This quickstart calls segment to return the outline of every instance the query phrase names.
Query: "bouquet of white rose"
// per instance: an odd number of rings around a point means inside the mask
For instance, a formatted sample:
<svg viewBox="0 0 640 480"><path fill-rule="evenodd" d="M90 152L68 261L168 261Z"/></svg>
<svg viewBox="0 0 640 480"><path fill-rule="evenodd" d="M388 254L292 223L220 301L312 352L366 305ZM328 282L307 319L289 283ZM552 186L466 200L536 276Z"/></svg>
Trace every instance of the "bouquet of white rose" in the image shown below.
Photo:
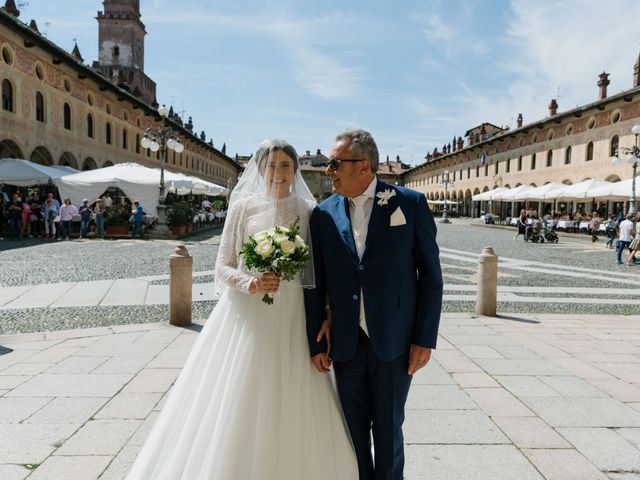
<svg viewBox="0 0 640 480"><path fill-rule="evenodd" d="M239 254L244 260L246 266L251 270L262 273L270 272L280 276L283 280L292 280L304 267L310 256L310 248L299 234L299 225L297 220L289 227L276 226L270 229L258 232L250 237L248 242L244 244ZM273 294L265 294L261 300L268 304L273 304Z"/></svg>

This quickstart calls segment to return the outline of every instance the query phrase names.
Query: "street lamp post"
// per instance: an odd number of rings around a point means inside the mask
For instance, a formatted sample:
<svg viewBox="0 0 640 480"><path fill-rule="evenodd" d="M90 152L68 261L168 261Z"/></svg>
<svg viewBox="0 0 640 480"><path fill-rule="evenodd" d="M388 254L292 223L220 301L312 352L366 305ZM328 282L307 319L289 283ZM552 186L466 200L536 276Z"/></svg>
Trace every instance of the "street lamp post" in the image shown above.
<svg viewBox="0 0 640 480"><path fill-rule="evenodd" d="M640 148L638 144L640 133L640 125L634 125L631 130L635 137L635 142L630 148L626 147L619 147L611 159L614 166L620 165L621 161L619 157L619 153L627 154L626 159L627 163L631 164L633 169L632 184L632 190L628 214L635 215L637 211L636 188L636 179L637 169L640 158Z"/></svg>
<svg viewBox="0 0 640 480"><path fill-rule="evenodd" d="M443 181L441 183L445 190L445 194L444 207L442 217L440 223L451 223L448 217L448 202L447 197L448 187L453 186L454 182L450 180L449 171L445 170L443 177Z"/></svg>
<svg viewBox="0 0 640 480"><path fill-rule="evenodd" d="M166 120L170 110L164 105L159 108L158 112L162 118L162 128L149 127L145 130L144 135L140 142L142 147L150 149L154 153L160 151L160 173L159 200L157 209L158 219L155 229L160 234L168 234L168 229L166 212L165 197L164 166L167 154L167 149L173 150L177 153L184 151L184 145L180 142L178 137L174 130L167 126Z"/></svg>

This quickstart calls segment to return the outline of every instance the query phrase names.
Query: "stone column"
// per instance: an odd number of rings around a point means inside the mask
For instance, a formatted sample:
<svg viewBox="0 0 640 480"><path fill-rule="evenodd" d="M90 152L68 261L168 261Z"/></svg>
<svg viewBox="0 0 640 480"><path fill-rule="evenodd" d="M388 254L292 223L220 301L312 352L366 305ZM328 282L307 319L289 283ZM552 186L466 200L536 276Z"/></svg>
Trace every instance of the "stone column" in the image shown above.
<svg viewBox="0 0 640 480"><path fill-rule="evenodd" d="M192 315L192 273L193 259L184 245L179 245L170 257L170 287L169 310L169 321L171 325L185 327L191 325Z"/></svg>
<svg viewBox="0 0 640 480"><path fill-rule="evenodd" d="M485 246L479 258L478 269L477 299L476 304L476 314L486 316L496 316L497 300L497 284L498 262L498 257L490 246Z"/></svg>

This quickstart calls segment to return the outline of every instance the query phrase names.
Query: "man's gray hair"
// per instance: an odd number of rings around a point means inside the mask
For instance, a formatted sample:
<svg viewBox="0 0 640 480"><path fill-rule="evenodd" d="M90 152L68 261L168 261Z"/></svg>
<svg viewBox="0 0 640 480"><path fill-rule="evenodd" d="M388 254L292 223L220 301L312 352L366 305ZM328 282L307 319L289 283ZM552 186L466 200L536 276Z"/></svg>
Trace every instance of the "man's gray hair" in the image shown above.
<svg viewBox="0 0 640 480"><path fill-rule="evenodd" d="M349 129L339 133L336 137L336 142L345 141L349 144L348 148L354 158L365 158L369 161L371 169L374 173L377 172L379 165L379 155L376 143L370 133L361 129Z"/></svg>

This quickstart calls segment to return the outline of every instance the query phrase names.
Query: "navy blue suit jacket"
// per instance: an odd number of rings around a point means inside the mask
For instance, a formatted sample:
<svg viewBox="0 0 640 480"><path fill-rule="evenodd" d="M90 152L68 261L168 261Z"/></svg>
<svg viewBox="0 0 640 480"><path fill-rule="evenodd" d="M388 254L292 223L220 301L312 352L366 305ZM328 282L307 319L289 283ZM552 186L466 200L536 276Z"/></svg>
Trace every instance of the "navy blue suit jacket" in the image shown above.
<svg viewBox="0 0 640 480"><path fill-rule="evenodd" d="M377 180L376 193L388 189L396 192L386 205L379 205L377 196L374 200L365 246L361 259L357 255L350 220L348 199L336 194L321 203L314 211L310 220L315 272L316 288L305 290L305 301L308 339L312 356L326 350L326 342L316 343L316 336L325 317L325 304L329 303L333 322L332 348L331 357L337 361L349 361L357 349L359 333L360 296L363 291L367 328L373 348L381 360L388 361L408 352L411 343L435 349L441 309L443 286L436 235L436 226L423 194L405 188L387 184ZM390 218L399 207L407 221L404 225L390 226Z"/></svg>

